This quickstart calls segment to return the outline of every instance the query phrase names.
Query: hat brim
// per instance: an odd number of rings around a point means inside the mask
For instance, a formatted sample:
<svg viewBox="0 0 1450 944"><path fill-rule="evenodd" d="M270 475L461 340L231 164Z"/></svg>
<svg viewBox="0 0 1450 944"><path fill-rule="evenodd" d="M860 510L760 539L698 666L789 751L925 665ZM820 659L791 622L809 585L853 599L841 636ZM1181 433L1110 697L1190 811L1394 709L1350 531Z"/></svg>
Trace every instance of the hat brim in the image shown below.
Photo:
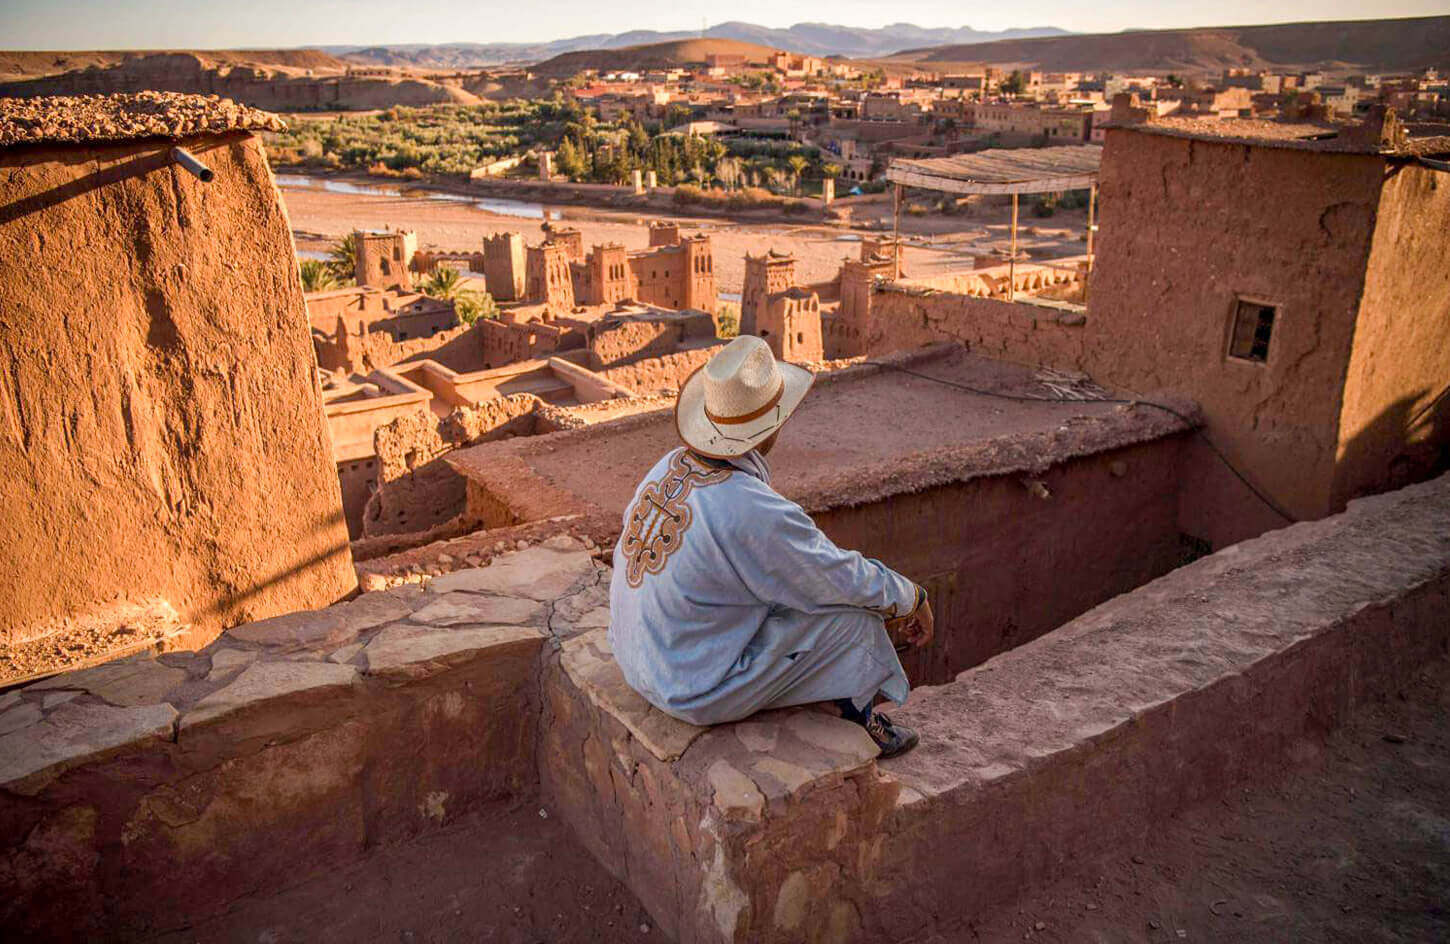
<svg viewBox="0 0 1450 944"><path fill-rule="evenodd" d="M777 362L784 385L781 396L775 407L759 418L740 424L718 424L709 418L705 410L704 385L700 367L686 379L679 392L675 409L675 416L678 434L687 446L705 456L723 459L735 458L749 452L782 426L799 405L814 382L815 375L808 370L793 364Z"/></svg>

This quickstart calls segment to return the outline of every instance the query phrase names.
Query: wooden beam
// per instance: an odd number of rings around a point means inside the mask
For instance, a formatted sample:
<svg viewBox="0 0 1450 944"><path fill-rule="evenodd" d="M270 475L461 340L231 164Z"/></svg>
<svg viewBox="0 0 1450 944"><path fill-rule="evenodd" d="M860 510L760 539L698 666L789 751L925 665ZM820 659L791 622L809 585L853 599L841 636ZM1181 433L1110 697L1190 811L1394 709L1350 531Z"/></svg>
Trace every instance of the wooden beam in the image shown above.
<svg viewBox="0 0 1450 944"><path fill-rule="evenodd" d="M893 264L893 281L899 280L901 276L900 265L900 238L900 220L902 196L902 185L898 183L893 185L893 244L892 248Z"/></svg>
<svg viewBox="0 0 1450 944"><path fill-rule="evenodd" d="M1017 193L1012 193L1012 210L1010 236L1009 274L1009 285L1008 302L1015 301L1015 264L1017 252L1018 214L1018 204L1019 198Z"/></svg>
<svg viewBox="0 0 1450 944"><path fill-rule="evenodd" d="M900 168L890 168L886 178L895 183L934 191L967 194L987 194L992 195L1057 192L1087 188L1095 184L1098 177L1098 173L1070 174L1019 181L1001 182L980 182L927 174Z"/></svg>

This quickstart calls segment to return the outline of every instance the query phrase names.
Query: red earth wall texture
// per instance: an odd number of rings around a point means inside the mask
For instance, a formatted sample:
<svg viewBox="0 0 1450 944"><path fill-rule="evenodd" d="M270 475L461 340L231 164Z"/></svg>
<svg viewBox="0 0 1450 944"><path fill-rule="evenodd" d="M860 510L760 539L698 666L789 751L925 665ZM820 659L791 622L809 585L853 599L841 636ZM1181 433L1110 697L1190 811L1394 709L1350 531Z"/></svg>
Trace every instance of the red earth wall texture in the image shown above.
<svg viewBox="0 0 1450 944"><path fill-rule="evenodd" d="M126 595L164 596L204 637L239 622L331 603L355 587L335 470L324 422L290 227L258 139L243 132L185 142L216 174L207 185L170 163L165 142L0 151L0 412L0 504L7 520L0 542L0 640L34 633L40 625Z"/></svg>

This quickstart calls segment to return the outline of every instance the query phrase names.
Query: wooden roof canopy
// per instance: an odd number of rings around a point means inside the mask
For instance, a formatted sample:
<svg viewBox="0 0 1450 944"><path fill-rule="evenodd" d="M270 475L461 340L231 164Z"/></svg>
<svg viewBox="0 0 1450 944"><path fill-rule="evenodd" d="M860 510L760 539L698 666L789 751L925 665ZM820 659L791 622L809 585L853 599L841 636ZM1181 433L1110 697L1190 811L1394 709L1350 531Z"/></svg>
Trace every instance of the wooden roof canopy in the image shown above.
<svg viewBox="0 0 1450 944"><path fill-rule="evenodd" d="M1011 194L1046 193L1089 188L1097 182L1102 154L1101 145L1079 145L1040 148L994 149L948 157L914 160L897 158L891 161L886 176L890 182L910 187L961 194Z"/></svg>

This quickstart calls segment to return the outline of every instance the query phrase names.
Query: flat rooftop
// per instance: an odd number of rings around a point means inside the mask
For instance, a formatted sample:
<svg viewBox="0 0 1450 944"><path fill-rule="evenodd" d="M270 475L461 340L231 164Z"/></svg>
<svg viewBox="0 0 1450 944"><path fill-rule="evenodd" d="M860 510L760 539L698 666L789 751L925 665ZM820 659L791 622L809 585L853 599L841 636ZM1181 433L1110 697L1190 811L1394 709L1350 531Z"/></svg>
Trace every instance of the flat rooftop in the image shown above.
<svg viewBox="0 0 1450 944"><path fill-rule="evenodd" d="M1395 144L1386 144L1357 133L1360 124L1348 121L1283 121L1255 118L1222 118L1169 115L1154 118L1142 123L1121 124L1110 122L1105 126L1156 135L1320 152L1409 156L1438 154L1450 149L1450 137L1442 136L1407 137Z"/></svg>
<svg viewBox="0 0 1450 944"><path fill-rule="evenodd" d="M962 389L869 363L819 375L815 387L789 422L770 457L776 489L811 511L857 504L974 477L1043 468L1067 458L1133 444L1187 430L1191 425L1163 410L1110 403L1053 399L1053 390L1037 380L1033 369L968 354L959 347L945 345L919 353L882 358L883 363L991 393L1044 398L1040 403L1010 400ZM534 520L524 509L554 507L553 514L598 510L621 515L643 474L665 453L678 445L672 407L584 429L479 445L449 454L448 464L521 512L522 521ZM1196 416L1193 405L1178 400L1169 405L1188 416Z"/></svg>
<svg viewBox="0 0 1450 944"><path fill-rule="evenodd" d="M214 96L148 91L124 94L22 98L0 98L0 147L49 143L80 143L159 138L173 139L232 131L278 131L286 127L279 116Z"/></svg>

